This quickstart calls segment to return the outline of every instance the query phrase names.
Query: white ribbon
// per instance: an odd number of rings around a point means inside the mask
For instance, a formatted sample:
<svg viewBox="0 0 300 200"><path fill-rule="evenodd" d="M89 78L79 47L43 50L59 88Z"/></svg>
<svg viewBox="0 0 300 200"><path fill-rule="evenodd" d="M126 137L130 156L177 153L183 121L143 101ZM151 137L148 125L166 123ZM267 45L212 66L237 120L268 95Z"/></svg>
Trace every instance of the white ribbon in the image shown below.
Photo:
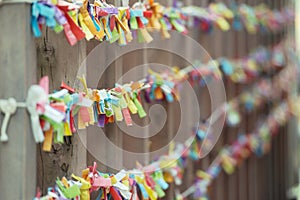
<svg viewBox="0 0 300 200"><path fill-rule="evenodd" d="M1 132L0 141L3 142L7 142L8 140L7 132L7 128L10 118L10 116L16 112L17 107L17 103L15 99L14 98L10 98L7 100L0 100L0 108L1 110L5 115L1 128Z"/></svg>
<svg viewBox="0 0 300 200"><path fill-rule="evenodd" d="M127 8L128 6L129 8L129 0L122 0L122 6Z"/></svg>
<svg viewBox="0 0 300 200"><path fill-rule="evenodd" d="M117 181L113 186L117 188L121 194L125 199L130 199L132 195L133 194L129 191L129 187L125 185L120 182L127 174L128 173L124 170L121 170L120 172L115 175L115 177Z"/></svg>
<svg viewBox="0 0 300 200"><path fill-rule="evenodd" d="M40 127L39 114L40 114L37 109L37 104L40 103L46 103L48 100L48 96L45 91L41 86L37 85L33 85L29 88L28 93L28 94L26 102L27 109L30 114L31 124L34 138L36 143L39 143L44 141L44 135L41 126Z"/></svg>
<svg viewBox="0 0 300 200"><path fill-rule="evenodd" d="M63 121L65 117L65 114L58 111L50 106L48 100L48 95L42 87L38 85L33 85L29 88L26 102L26 106L29 113L30 113L31 123L33 133L36 143L40 143L44 141L44 136L43 131L40 125L39 116L40 115L42 114L53 121L57 123L59 123ZM62 91L53 94L52 97L57 98L62 96L65 95L67 90L60 90ZM37 110L37 104L45 105L44 106L43 111L41 112Z"/></svg>

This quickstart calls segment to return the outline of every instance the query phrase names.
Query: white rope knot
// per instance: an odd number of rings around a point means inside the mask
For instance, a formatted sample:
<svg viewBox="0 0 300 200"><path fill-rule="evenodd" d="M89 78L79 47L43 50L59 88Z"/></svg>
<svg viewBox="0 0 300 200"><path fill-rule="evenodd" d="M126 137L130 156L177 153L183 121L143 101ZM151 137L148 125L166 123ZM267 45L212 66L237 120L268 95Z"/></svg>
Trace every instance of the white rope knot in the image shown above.
<svg viewBox="0 0 300 200"><path fill-rule="evenodd" d="M1 110L4 114L5 115L4 118L1 128L1 132L0 141L2 142L6 142L8 141L7 130L8 125L10 118L10 116L16 112L17 107L17 103L15 99L14 98L10 98L6 100L0 100L0 108Z"/></svg>
<svg viewBox="0 0 300 200"><path fill-rule="evenodd" d="M37 108L38 105L42 105L48 102L48 96L44 89L41 86L37 85L33 85L29 88L28 93L27 99L26 101L27 109L30 114L31 124L34 137L36 143L39 143L44 141L44 136L43 131L40 125L39 116L41 114L43 114Z"/></svg>

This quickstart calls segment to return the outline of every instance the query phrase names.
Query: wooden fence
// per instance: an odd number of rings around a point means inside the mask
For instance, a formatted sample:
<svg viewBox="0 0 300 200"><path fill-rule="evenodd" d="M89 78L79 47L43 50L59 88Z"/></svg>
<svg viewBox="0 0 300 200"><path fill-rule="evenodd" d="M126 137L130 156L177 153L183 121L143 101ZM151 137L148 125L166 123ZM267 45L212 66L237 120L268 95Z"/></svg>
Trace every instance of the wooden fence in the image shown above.
<svg viewBox="0 0 300 200"><path fill-rule="evenodd" d="M297 146L295 138L295 123L292 119L288 126L282 127L279 135L273 140L271 152L261 158L253 156L240 165L233 175L228 176L224 172L214 181L209 193L212 200L255 200L279 200L286 199L286 190L297 182L297 173L298 159L295 155ZM50 89L57 89L63 79L67 84L73 85L78 68L84 59L99 42L95 41L86 42L82 41L72 47L67 42L63 34L56 34L47 29L43 29L43 38L36 40L38 68L38 78L48 74L50 78ZM71 172L79 173L86 165L90 165L96 160L99 164L99 169L108 173L111 169L99 163L105 164L105 160L97 161L84 147L76 133L73 138L66 138L66 144L62 145L54 144L52 152L48 153L42 152L40 144L37 150L37 186L41 187L44 192L55 183L56 177L69 176ZM274 35L250 35L244 31L238 32L231 30L227 32L216 30L207 35L196 30L191 30L191 36L203 46L214 59L222 56L231 57L241 57L247 55L250 50L261 45L270 46L286 35L287 31ZM109 139L117 145L125 149L140 152L152 151L165 144L174 136L180 121L178 117L179 108L177 103L170 104L162 103L168 114L167 122L161 131L155 136L148 139L136 139L125 134L114 124L109 125L104 129ZM169 53L147 50L141 50L123 56L117 60L106 70L105 74L98 84L99 88L112 87L117 80L132 67L147 62L160 62L169 66L176 66L183 67L187 65L186 61ZM181 191L193 183L195 170L200 169L206 169L215 157L221 147L234 141L237 137L239 132L245 130L248 134L254 129L260 117L270 110L267 104L262 111L256 111L249 114L244 113L241 125L237 128L231 128L225 127L219 140L211 153L206 157L198 162L189 161L184 178L184 182L180 188ZM201 118L205 119L211 114L211 105L207 88L197 88L201 111ZM229 80L225 80L227 99L231 99L245 89L248 85L234 84ZM285 5L285 0L268 1L256 0L238 1L238 3L256 5L263 2L273 8L279 8ZM121 155L114 155L113 149L100 141L103 151L107 151L107 159L112 159L118 162L126 162L126 158ZM188 0L183 2L189 4L207 6L209 1ZM176 186L172 185L169 190L166 199L174 199L173 193ZM150 122L148 118L144 120L134 119L137 124L146 124ZM181 47L189 51L189 44L177 44ZM186 112L193 112L193 107L187 105ZM174 45L175 41L171 39L167 45ZM105 52L98 58L105 59ZM149 109L151 105L145 105L145 110ZM147 162L153 158L145 158L144 162ZM172 2L161 1L163 5ZM87 144L92 139L87 136ZM231 1L226 0L225 4ZM114 5L118 5L118 0Z"/></svg>

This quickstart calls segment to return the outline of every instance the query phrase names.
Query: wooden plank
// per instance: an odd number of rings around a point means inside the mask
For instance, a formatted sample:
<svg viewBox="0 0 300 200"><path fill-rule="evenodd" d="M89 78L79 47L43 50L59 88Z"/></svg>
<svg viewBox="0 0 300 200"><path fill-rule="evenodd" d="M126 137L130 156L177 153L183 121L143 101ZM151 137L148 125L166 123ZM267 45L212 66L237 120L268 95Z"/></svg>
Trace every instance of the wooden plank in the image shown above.
<svg viewBox="0 0 300 200"><path fill-rule="evenodd" d="M287 124L286 145L286 160L285 164L286 185L287 189L289 189L299 184L299 180L300 172L299 174L300 165L299 150L300 152L299 141L299 122L298 122L296 117L292 117L288 122ZM295 25L300 21L296 19L297 20L295 24L290 26L291 27L287 27L283 34L284 34L290 39L295 37L295 33L296 31L296 38L295 38L297 46L296 45L296 50L299 54L299 37L297 37L297 35L299 36L299 26ZM290 5L294 6L296 14L298 12L300 3L297 1L293 2L293 3L282 0L284 5ZM299 82L297 86L298 90L299 88Z"/></svg>
<svg viewBox="0 0 300 200"><path fill-rule="evenodd" d="M216 34L216 29L211 33L205 33L200 30L197 26L194 34L198 37L195 38L198 43L203 46L203 47L211 57L212 59L216 59L218 55L218 48L220 49L221 44L222 44L220 36L221 36L221 32ZM201 117L202 120L206 119L210 116L213 111L211 108L211 98L208 91L207 87L196 88L199 92L198 96L198 100L200 105ZM225 184L225 177L223 171L219 176L213 183L211 187L210 195L210 199L226 199L226 190L224 186ZM218 141L210 154L200 161L195 163L194 166L195 170L197 169L206 170L211 163L215 158L219 149L224 144L224 139L222 135L221 135ZM200 1L194 0L193 5L204 7L206 7L209 5L209 1ZM218 35L218 38L215 36ZM213 129L213 125L211 128ZM195 173L196 171L192 172Z"/></svg>
<svg viewBox="0 0 300 200"><path fill-rule="evenodd" d="M105 125L105 128L96 127L92 127L91 134L88 134L87 138L88 142L88 145L93 145L93 149L91 152L87 152L87 159L89 166L94 162L98 162L98 169L102 172L115 173L122 168L123 164L123 154L118 151L116 147L122 148L123 144L123 134L119 128L117 124L119 122L115 122ZM88 74L96 73L100 75L98 82L92 81L91 84L96 86L97 89L102 89L113 88L116 82L122 83L123 63L123 57L118 57L121 51L121 47L118 46L118 42L111 44L107 41L103 42L95 41L96 40L88 42L87 55L91 55L88 57L87 64L90 69ZM97 129L104 132L106 138L109 142L102 141L97 133ZM116 6L120 6L120 2L111 0L107 3L111 3ZM117 58L110 63L109 57L113 57ZM99 145L95 146L95 141L99 141Z"/></svg>
<svg viewBox="0 0 300 200"><path fill-rule="evenodd" d="M12 97L21 102L26 100L28 88L37 81L36 74L36 57L34 41L30 27L30 12L31 8L30 4L21 3L15 4L4 4L0 8L0 25L2 29L0 39L0 61L1 71L0 75L2 82L0 85L0 98L6 99ZM29 115L24 108L19 108L14 116L11 117L7 131L9 140L7 143L0 143L0 179L1 199L31 199L34 197L36 188L36 145L33 138ZM1 115L1 122L4 119Z"/></svg>
<svg viewBox="0 0 300 200"><path fill-rule="evenodd" d="M87 74L88 77L92 76L95 80L88 78L87 83L89 87L98 88L96 89L111 88L114 84L108 81L107 80L107 75L111 73L109 70L105 71L104 67L106 67L106 57L108 53L105 44L101 44L98 40L92 40L87 42L86 53L87 56L86 65L88 67ZM98 170L102 172L107 172L107 166L105 165L106 161L106 143L99 138L98 131L105 131L105 128L101 128L97 126L90 126L89 129L89 134L87 134L87 143L88 147L92 147L92 149L87 151L87 165L90 166L95 162L96 162L98 166ZM94 74L101 74L101 77L96 78ZM95 145L95 141L99 141L99 145ZM99 158L99 154L96 152L101 152L101 158ZM115 66L109 66L108 69L113 68ZM114 79L114 76L111 77ZM100 46L97 45L104 45Z"/></svg>
<svg viewBox="0 0 300 200"><path fill-rule="evenodd" d="M200 104L200 100L199 95L200 97L201 92L200 88L198 84L192 86L188 83L184 83L184 87L181 91L181 94L186 100L190 105L186 105L181 102L180 106L183 113L178 112L182 118L178 120L184 120L185 122L189 122L186 132L190 134L195 127L195 119L200 111L200 119L197 120L201 122L201 116L203 111L202 107L207 108L210 106L208 105L204 106ZM197 161L196 162L188 158L184 173L182 186L180 188L181 191L184 191L194 183L195 179L195 174L198 169L203 169L201 165L203 160ZM194 42L196 41L189 40L185 45L185 52L187 52L186 58L191 58L202 62L201 54L204 52L195 52L193 41ZM188 36L195 40L199 33L199 29L192 27L193 28L188 27L188 32L189 32ZM181 66L184 67L190 65L191 60L186 60L183 58L181 59L186 62L180 62L186 66ZM186 1L184 6L189 6L194 5L193 0ZM187 23L193 23L194 18L189 18ZM188 86L193 87L193 89L183 89ZM168 108L173 111L172 107ZM176 124L176 121L172 123ZM178 129L178 125L176 128ZM180 44L177 45L181 46Z"/></svg>
<svg viewBox="0 0 300 200"><path fill-rule="evenodd" d="M200 110L200 122L201 124L201 120L205 120L210 116L212 112L210 95L207 86L201 87L197 84L194 89L197 94L197 97ZM194 30L191 30L192 38L202 46L209 56L211 56L212 47L213 43L212 36L208 35L207 33L203 33L199 28L200 27L195 27ZM206 170L209 166L214 156L215 155L207 154L209 155L204 158L203 158L199 161L194 163L194 169L193 173L195 174L198 169L202 170ZM192 3L193 5L200 6L204 7L208 5L208 1L201 1L193 0ZM201 56L197 59L202 62L206 62ZM202 55L197 52L193 51L192 53L197 53L200 55ZM205 58L208 60L211 58Z"/></svg>
<svg viewBox="0 0 300 200"><path fill-rule="evenodd" d="M36 40L36 43L38 55L38 77L49 76L50 84L50 91L58 89L62 81L72 86L76 80L77 72L86 55L86 45L85 41L81 41L73 47L69 45L63 33L57 34L47 28L44 28L42 37ZM77 174L81 174L81 170L86 167L86 150L81 140L85 140L84 136L79 137L78 133L74 133L72 137L68 137L65 144L53 144L51 152L42 152L42 145L38 145L37 157L38 155L37 170L38 174L37 185L42 189L44 194L47 190L47 188L54 185L56 177L69 176L73 173Z"/></svg>
<svg viewBox="0 0 300 200"><path fill-rule="evenodd" d="M168 144L172 139L175 133L174 132L179 129L178 128L178 123L175 123L179 121L180 124L180 119L178 119L178 115L182 115L180 114L182 113L178 112L178 108L179 102L176 102L177 105L172 104L164 103L164 106L167 112L168 120L167 118L166 128L163 134L167 134L167 137L163 136L162 137L168 139L166 140L165 140L163 144L164 146ZM173 60L177 57L170 52L167 52L167 56L164 58L165 57L161 57L166 60L163 63L168 67L172 67L176 66L181 67L180 65L183 63L177 63L177 62ZM174 199L175 188L175 184L173 183L170 188L168 192L168 198L169 200ZM179 45L177 41L172 41L172 37L171 35L171 40L166 40L166 45L167 49ZM164 4L169 7L172 6L173 2L172 0L168 0L165 2L161 1L162 4ZM179 44L184 48L186 48L186 44ZM173 42L178 44L176 45L172 45ZM177 126L177 130L175 126L175 124Z"/></svg>
<svg viewBox="0 0 300 200"><path fill-rule="evenodd" d="M296 184L298 184L299 174L298 176L299 163L300 165L299 156L294 152L299 152L299 137L296 133L297 128L298 128L297 120L296 118L292 118L288 123L287 138L287 171L288 173L286 174L287 178L287 187L290 188L294 186Z"/></svg>
<svg viewBox="0 0 300 200"><path fill-rule="evenodd" d="M245 43L243 39L245 32L238 32L232 29L228 33L224 33L226 37L222 40L226 43L223 48L223 53L229 58L240 58L245 52L246 48ZM244 186L243 182L240 182L241 178L243 178L241 173L243 166L240 167L242 168L236 167L235 172L231 175L229 175L227 180L228 194L228 199L230 200L247 199L244 194L243 198L240 197L240 191L243 191L243 186ZM245 125L244 119L243 117L241 123L236 128L232 128L228 127L227 131L224 134L225 140L228 145L232 144L237 139L239 132L244 131ZM232 82L229 78L225 78L227 79L226 83L226 87L227 101L229 101L239 95L243 89L243 86ZM244 117L242 110L243 109L239 109L240 114ZM230 1L227 1L227 4L230 5Z"/></svg>
<svg viewBox="0 0 300 200"><path fill-rule="evenodd" d="M113 68L107 70L111 71L110 72L106 77L106 83L107 88L115 87L114 86L114 85L122 76L122 65L123 61L121 57L114 62L114 64ZM113 123L105 127L105 133L107 138L115 145L122 147L122 135L118 129L118 127ZM111 163L116 166L122 166L122 161L123 155L118 153L112 145L108 143L106 143L106 162ZM119 55L121 46L116 46L115 55ZM115 0L114 3L115 7L121 6L121 2L117 0ZM108 172L112 172L112 170L117 170L115 169L110 169L110 166L108 166Z"/></svg>
<svg viewBox="0 0 300 200"><path fill-rule="evenodd" d="M144 102L143 106L148 116L142 119L135 115L131 117L136 125L131 128L125 129L130 132L123 132L123 149L129 152L141 154L145 152L145 156L137 157L136 160L143 165L149 164L149 155L146 155L147 152L149 152L149 147L148 128L143 128L141 129L136 126L144 127L150 123L151 123L149 115L149 109L151 105ZM148 61L147 63L148 58L146 49L142 49L135 51L131 52L123 56L123 74L129 74L126 76L124 76L124 82L136 81L140 80L145 77L148 73L146 68ZM127 159L125 151L124 155L124 161L123 159L124 166L129 167L131 169L136 167L136 163L131 159ZM131 134L137 135L137 137L133 137ZM144 101L144 97L141 97ZM144 130L140 132L138 130Z"/></svg>
<svg viewBox="0 0 300 200"><path fill-rule="evenodd" d="M256 157L252 155L244 164L239 170L240 174L240 178L239 183L243 185L244 191L240 191L240 198L243 199L242 197L245 196L245 198L250 200L253 199L258 199L257 196L259 189L264 187L263 184L259 184L258 173L257 169L258 169ZM245 123L244 131L246 131L245 133L249 134L253 134L253 131L255 131L257 124L257 113L259 113L259 111L255 110L250 113L243 116ZM250 34L248 33L244 39L245 46L247 53L245 54L249 54L253 49L257 48L258 44L257 40L259 33L255 34ZM252 6L255 6L259 4L258 0L253 1L249 0L246 3ZM246 87L251 87L250 83L249 85L244 86L244 89L248 88ZM262 170L264 169L259 169Z"/></svg>

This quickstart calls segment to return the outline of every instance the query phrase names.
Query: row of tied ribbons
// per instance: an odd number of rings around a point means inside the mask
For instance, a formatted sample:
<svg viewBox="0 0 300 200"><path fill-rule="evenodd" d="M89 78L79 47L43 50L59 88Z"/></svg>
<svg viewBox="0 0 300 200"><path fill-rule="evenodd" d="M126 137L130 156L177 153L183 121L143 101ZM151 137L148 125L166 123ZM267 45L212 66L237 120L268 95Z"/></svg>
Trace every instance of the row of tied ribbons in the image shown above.
<svg viewBox="0 0 300 200"><path fill-rule="evenodd" d="M232 99L227 103L226 109L226 121L228 126L233 126L237 127L242 121L239 106L243 104L245 112L260 108L264 108L266 102L274 105L266 119L257 121L256 129L248 133L240 127L238 138L234 141L218 150L217 156L211 163L207 170L198 170L196 174L195 182L182 193L176 191L176 199L179 200L185 199L192 194L194 199L198 199L205 200L209 199L210 190L209 189L213 181L217 179L223 169L229 175L233 174L237 167L253 154L259 157L263 156L270 151L272 138L278 134L280 126L284 126L291 116L296 116L300 121L300 99L296 92L294 82L297 82L299 72L298 67L300 62L296 62L285 68L277 75L270 78L266 78L259 81L249 90L249 88L236 97ZM219 135L210 134L215 130L208 130L208 125L197 131L197 140L203 141L201 143L194 141L191 148L192 149L191 160L198 160L202 158L201 154L213 147L213 143Z"/></svg>
<svg viewBox="0 0 300 200"><path fill-rule="evenodd" d="M145 167L139 166L135 169L127 171L123 170L116 174L110 174L98 172L96 164L83 170L81 177L73 175L71 181L65 178L57 179L56 186L48 189L48 194L42 198L38 193L36 199L73 199L71 198L90 199L91 192L97 192L98 196L97 199L148 199L155 200L165 196L165 191L173 181L177 185L181 185L187 158L194 160L200 160L203 149L208 148L210 142L215 140L215 138L205 136L214 134L209 134L209 124L199 127L193 132L191 137L193 141L191 146L184 146L184 144L176 144L170 154L159 157L156 161ZM291 92L293 88L292 82L297 79L297 68L288 66L281 70L278 74L271 78L262 78L259 83L254 85L252 89L245 91L237 97L228 102L226 108L227 112L237 111L240 104L245 106L245 108L249 108L249 102L245 100L244 96L252 96L254 99L253 107L258 108L262 106L263 102L270 101L278 101L278 106L274 106L274 108L262 125L256 130L252 134L242 135L230 146L221 149L216 159L207 171L198 171L197 176L197 180L193 186L188 192L193 192L195 197L205 199L208 185L217 177L222 167L229 174L233 173L235 167L245 159L253 152L260 156L268 151L270 144L271 136L276 134L280 125L284 125L288 118L293 114L300 117L300 109L299 105L300 98L291 96ZM177 192L176 199L183 199L187 194ZM285 92L289 99L281 99Z"/></svg>
<svg viewBox="0 0 300 200"><path fill-rule="evenodd" d="M188 24L193 28L198 27L205 32L211 32L214 27L218 28L223 31L228 31L231 27L235 30L242 30L244 27L249 33L266 32L274 32L285 28L289 24L294 21L294 12L292 8L286 7L281 10L272 10L265 5L259 5L254 7L244 4L239 5L235 4L231 4L229 9L224 3L212 3L207 7L198 7L194 6L180 7L176 6L170 7L165 7L156 2L149 1L149 4L141 3L135 4L132 8L128 7L115 7L99 0L96 0L93 5L86 0L79 3L71 3L61 0L45 0L32 3L32 12L31 23L34 36L39 37L42 35L41 28L44 24L58 33L63 31L70 45L74 45L79 41L86 38L86 40L95 39L101 41L107 40L112 43L116 41L121 45L125 45L132 40L136 34L139 41L148 43L154 40L147 30L159 30L164 38L170 38L169 30L175 30L181 33L187 33ZM192 23L189 23L191 18L194 19Z"/></svg>
<svg viewBox="0 0 300 200"><path fill-rule="evenodd" d="M111 89L92 89L88 88L84 77L80 77L85 90L78 92L66 85L62 83L61 90L49 95L49 100L40 104L49 104L51 108L55 110L55 112L45 110L40 112L41 129L43 130L44 134L40 131L36 137L36 142L44 142L43 147L44 151L51 151L53 137L55 143L64 143L64 136L71 136L76 130L74 122L74 116L78 116L78 129L84 129L90 125L96 125L103 128L107 123L120 122L125 121L126 125L131 126L132 124L131 114L138 114L140 118L146 117L147 114L143 108L143 103L148 103L154 100L172 102L180 99L180 86L184 81L188 81L193 85L197 84L204 86L206 82L217 79L221 80L223 76L227 77L233 81L239 83L248 82L258 77L266 71L277 68L279 69L286 65L286 60L290 53L282 44L271 49L259 48L246 58L232 60L221 58L217 60L213 60L205 64L198 63L197 67L190 66L183 69L173 68L173 71L165 71L159 74L149 69L149 74L143 81L120 85L116 85L116 87ZM48 84L47 78L41 80L43 86ZM145 98L141 98L142 93ZM45 90L46 94L50 91Z"/></svg>
<svg viewBox="0 0 300 200"><path fill-rule="evenodd" d="M184 191L183 193L177 192L176 196L176 200L180 200L185 199L192 194L193 199L198 199L205 200L209 199L210 192L209 188L214 180L216 180L223 170L229 175L233 174L236 169L248 158L253 154L259 157L261 157L266 154L270 151L271 147L272 138L276 136L279 132L280 126L284 126L290 117L294 114L299 118L299 108L297 112L293 111L294 108L299 106L294 104L296 103L299 104L300 100L298 96L297 98L292 98L286 101L281 102L279 105L274 107L272 111L267 118L263 121L262 125L252 132L247 134L240 134L237 139L230 144L220 149L219 152L214 160L206 170L197 170L196 175L195 182Z"/></svg>

